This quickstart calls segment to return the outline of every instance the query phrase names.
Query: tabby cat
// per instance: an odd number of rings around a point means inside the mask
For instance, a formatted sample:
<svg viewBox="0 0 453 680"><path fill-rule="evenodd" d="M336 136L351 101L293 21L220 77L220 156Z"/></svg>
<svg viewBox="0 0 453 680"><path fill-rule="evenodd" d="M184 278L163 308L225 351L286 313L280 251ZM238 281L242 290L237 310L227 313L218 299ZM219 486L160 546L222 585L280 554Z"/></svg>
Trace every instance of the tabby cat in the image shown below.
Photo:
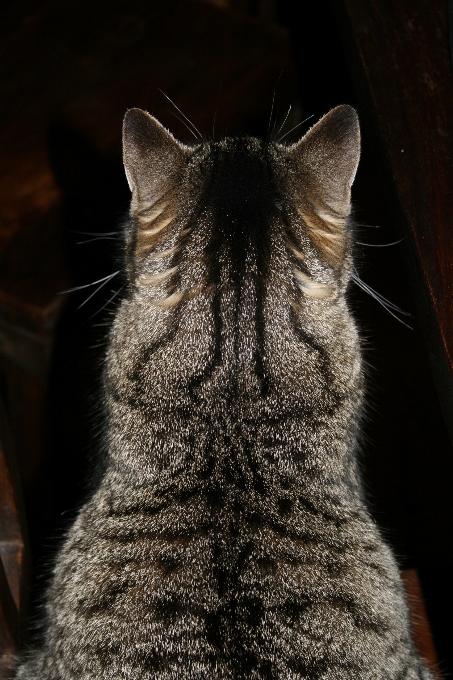
<svg viewBox="0 0 453 680"><path fill-rule="evenodd" d="M345 297L353 267L353 231L350 221L350 192L360 156L360 133L355 110L341 105L322 118L297 144L286 146L249 137L235 137L188 146L180 144L150 115L138 109L128 110L124 123L124 164L132 194L130 221L125 234L125 264L129 287L111 329L103 386L106 417L104 474L98 488L82 508L58 556L48 596L42 647L22 663L16 677L21 680L430 680L432 676L419 659L410 638L407 605L396 563L368 512L361 487L356 457L363 396L363 378L359 337Z"/></svg>

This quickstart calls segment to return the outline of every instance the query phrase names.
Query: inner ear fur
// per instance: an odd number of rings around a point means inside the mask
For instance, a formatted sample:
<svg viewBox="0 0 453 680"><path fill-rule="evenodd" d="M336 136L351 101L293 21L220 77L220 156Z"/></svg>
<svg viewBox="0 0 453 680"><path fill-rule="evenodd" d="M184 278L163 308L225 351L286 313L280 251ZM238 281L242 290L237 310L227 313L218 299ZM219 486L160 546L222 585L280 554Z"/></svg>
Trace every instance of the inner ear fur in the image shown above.
<svg viewBox="0 0 453 680"><path fill-rule="evenodd" d="M127 179L133 195L132 201L137 205L144 202L152 203L157 200L174 185L185 160L185 153L183 148L167 130L150 114L138 108L134 108L127 111L123 124L123 160Z"/></svg>
<svg viewBox="0 0 453 680"><path fill-rule="evenodd" d="M290 176L297 210L307 230L309 236L323 259L336 270L342 266L346 251L346 227L351 208L351 187L355 177L360 157L360 129L356 110L346 104L333 109L314 125L300 141L288 149Z"/></svg>

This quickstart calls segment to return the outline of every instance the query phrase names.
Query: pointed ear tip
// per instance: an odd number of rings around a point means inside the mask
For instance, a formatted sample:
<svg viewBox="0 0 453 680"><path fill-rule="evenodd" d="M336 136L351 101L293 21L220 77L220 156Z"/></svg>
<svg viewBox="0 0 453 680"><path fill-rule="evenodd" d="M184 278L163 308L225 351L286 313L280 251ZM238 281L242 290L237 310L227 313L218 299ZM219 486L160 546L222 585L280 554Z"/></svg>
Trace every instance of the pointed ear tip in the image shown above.
<svg viewBox="0 0 453 680"><path fill-rule="evenodd" d="M352 106L348 104L340 104L333 108L329 113L331 113L335 112L353 118L358 118L356 109Z"/></svg>
<svg viewBox="0 0 453 680"><path fill-rule="evenodd" d="M159 137L166 140L176 141L171 132L166 128L162 124L158 119L148 112L139 108L131 108L126 111L123 120L123 140L128 139L132 139L138 136L146 136Z"/></svg>
<svg viewBox="0 0 453 680"><path fill-rule="evenodd" d="M144 112L140 109L136 108L132 108L127 110L124 116L123 121L122 129L123 135L123 140L127 139L132 134L138 123L141 117Z"/></svg>
<svg viewBox="0 0 453 680"><path fill-rule="evenodd" d="M355 130L358 134L360 130L358 115L356 109L350 105L344 104L345 105L340 105L331 110L326 116L337 119L339 123L351 130Z"/></svg>
<svg viewBox="0 0 453 680"><path fill-rule="evenodd" d="M344 123L352 127L359 127L359 117L354 107L347 104L341 104L333 109L331 109L327 115L330 118L335 118Z"/></svg>
<svg viewBox="0 0 453 680"><path fill-rule="evenodd" d="M123 130L124 130L141 121L145 118L151 118L149 113L139 108L131 108L126 111L123 120Z"/></svg>
<svg viewBox="0 0 453 680"><path fill-rule="evenodd" d="M125 118L130 116L137 115L141 115L146 114L144 115L149 115L147 112L142 109L138 107L132 107L127 109L125 114Z"/></svg>

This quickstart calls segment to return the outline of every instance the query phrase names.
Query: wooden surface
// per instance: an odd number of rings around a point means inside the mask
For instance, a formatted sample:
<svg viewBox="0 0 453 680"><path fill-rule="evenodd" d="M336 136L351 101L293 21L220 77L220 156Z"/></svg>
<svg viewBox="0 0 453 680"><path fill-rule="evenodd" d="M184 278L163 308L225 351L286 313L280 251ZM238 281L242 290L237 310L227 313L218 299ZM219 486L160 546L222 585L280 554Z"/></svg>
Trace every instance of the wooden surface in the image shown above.
<svg viewBox="0 0 453 680"><path fill-rule="evenodd" d="M432 367L450 434L453 435L453 212L452 204L453 184L453 80L449 52L447 16L447 3L442 0L336 0L344 36L344 44L349 55L362 103L362 118L379 134L396 203L394 212L395 218L411 237L411 260L415 263L413 279L418 312L428 340Z"/></svg>
<svg viewBox="0 0 453 680"><path fill-rule="evenodd" d="M25 550L24 531L19 478L17 473L9 427L1 400L0 401L0 677L7 677L13 656L18 651L20 640L20 626L19 613L22 606L25 562Z"/></svg>
<svg viewBox="0 0 453 680"><path fill-rule="evenodd" d="M402 576L408 597L411 616L412 637L420 655L427 665L437 680L441 680L441 676L438 665L438 660L431 633L430 625L428 619L419 577L415 569L407 569L402 571Z"/></svg>

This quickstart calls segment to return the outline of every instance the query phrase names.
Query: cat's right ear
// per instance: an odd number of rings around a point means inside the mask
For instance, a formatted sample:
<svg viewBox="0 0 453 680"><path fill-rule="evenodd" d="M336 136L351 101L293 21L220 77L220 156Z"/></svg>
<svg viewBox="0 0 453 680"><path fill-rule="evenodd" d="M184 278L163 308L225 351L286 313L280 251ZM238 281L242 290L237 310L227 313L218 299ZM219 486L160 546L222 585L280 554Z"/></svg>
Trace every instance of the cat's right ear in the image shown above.
<svg viewBox="0 0 453 680"><path fill-rule="evenodd" d="M345 254L347 221L351 210L351 186L354 180L360 156L360 132L357 112L350 106L342 105L333 109L314 125L302 139L288 150L296 207L306 227L308 233L323 259L335 268L341 267Z"/></svg>
<svg viewBox="0 0 453 680"><path fill-rule="evenodd" d="M159 198L174 185L176 178L184 162L185 154L184 149L175 139L156 119L146 112L138 108L128 109L124 117L123 128L123 159L127 180L133 195L133 200L137 203L154 201Z"/></svg>

